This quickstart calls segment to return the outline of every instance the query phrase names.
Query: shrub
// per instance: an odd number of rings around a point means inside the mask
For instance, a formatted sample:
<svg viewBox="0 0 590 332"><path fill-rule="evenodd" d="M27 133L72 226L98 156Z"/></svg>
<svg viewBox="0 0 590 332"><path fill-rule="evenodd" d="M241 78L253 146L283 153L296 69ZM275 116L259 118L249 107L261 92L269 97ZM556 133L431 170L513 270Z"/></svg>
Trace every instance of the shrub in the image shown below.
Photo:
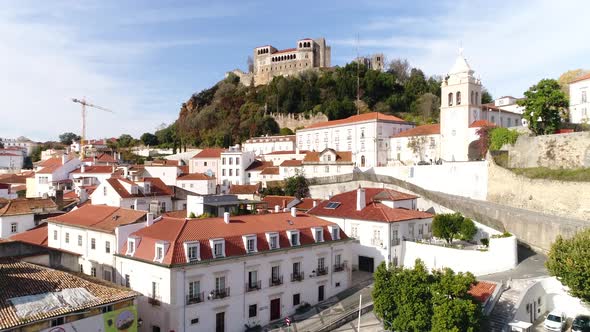
<svg viewBox="0 0 590 332"><path fill-rule="evenodd" d="M462 240L467 241L471 241L476 234L477 232L477 228L472 220L468 218L464 218L462 222L461 223L460 231L461 237Z"/></svg>
<svg viewBox="0 0 590 332"><path fill-rule="evenodd" d="M499 127L497 128L493 128L490 132L490 145L489 149L493 151L496 150L500 150L504 144L514 144L518 138L519 134L517 131Z"/></svg>
<svg viewBox="0 0 590 332"><path fill-rule="evenodd" d="M489 247L489 238L481 238L480 240L481 244L485 246L485 247Z"/></svg>
<svg viewBox="0 0 590 332"><path fill-rule="evenodd" d="M504 238L511 237L512 235L512 234L506 231L505 231L501 234L492 235L492 238Z"/></svg>
<svg viewBox="0 0 590 332"><path fill-rule="evenodd" d="M196 218L196 216L194 212L192 212L189 214L189 218Z"/></svg>

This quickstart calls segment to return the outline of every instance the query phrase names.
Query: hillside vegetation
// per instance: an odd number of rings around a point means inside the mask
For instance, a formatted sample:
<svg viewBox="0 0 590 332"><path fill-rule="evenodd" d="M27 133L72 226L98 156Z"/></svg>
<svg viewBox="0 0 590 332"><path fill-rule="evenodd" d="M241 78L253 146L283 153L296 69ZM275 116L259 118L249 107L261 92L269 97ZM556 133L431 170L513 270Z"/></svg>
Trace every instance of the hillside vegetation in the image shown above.
<svg viewBox="0 0 590 332"><path fill-rule="evenodd" d="M226 147L253 136L278 133L280 129L270 114L314 114L320 112L326 115L330 120L344 118L356 114L357 72L360 85L359 93L361 101L358 105L361 112L377 111L399 116L409 121L420 123L437 123L440 104L440 77L428 77L419 69L410 67L407 61L397 60L391 63L388 71L384 72L368 69L364 66L354 63L317 72L311 71L292 77L276 77L268 85L255 87L246 87L240 83L238 77L231 75L209 88L194 94L181 107L178 120L173 124L156 132L159 143L177 146L198 146L202 147L219 146ZM488 93L485 98L491 99Z"/></svg>

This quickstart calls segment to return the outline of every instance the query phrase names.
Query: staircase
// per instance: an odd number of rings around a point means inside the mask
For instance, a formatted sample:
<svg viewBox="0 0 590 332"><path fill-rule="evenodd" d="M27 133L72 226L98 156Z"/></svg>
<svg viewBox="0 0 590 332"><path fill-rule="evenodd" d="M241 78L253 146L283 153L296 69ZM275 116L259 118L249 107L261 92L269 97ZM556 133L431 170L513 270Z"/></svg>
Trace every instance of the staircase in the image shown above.
<svg viewBox="0 0 590 332"><path fill-rule="evenodd" d="M512 321L516 312L516 305L521 295L529 286L535 282L534 280L512 280L510 288L504 291L488 317L488 331L493 332L505 332L509 331L508 323Z"/></svg>

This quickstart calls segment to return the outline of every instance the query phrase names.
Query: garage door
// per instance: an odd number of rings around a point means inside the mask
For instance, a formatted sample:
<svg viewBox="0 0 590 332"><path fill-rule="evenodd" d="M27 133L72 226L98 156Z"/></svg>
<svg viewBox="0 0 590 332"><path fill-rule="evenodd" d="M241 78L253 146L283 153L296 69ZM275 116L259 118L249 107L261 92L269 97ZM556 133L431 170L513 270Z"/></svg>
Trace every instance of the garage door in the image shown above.
<svg viewBox="0 0 590 332"><path fill-rule="evenodd" d="M373 273L374 271L374 260L372 257L360 256L359 257L359 265L358 263L359 269L360 271L364 271Z"/></svg>

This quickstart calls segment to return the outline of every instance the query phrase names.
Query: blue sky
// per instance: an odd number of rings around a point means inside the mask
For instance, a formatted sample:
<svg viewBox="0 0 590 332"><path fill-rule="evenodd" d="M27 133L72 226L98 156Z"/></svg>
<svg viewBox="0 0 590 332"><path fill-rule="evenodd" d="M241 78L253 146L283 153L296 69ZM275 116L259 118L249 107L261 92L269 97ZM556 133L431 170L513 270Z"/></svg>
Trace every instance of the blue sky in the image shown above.
<svg viewBox="0 0 590 332"><path fill-rule="evenodd" d="M80 108L68 98L86 96L91 102L115 110L114 114L90 111L87 131L91 137L108 137L128 133L138 136L147 131L153 132L158 125L175 121L180 106L192 93L208 87L223 78L224 73L235 68L245 69L247 57L255 46L271 44L280 49L293 47L298 38L323 36L332 47L332 65L341 65L355 58L358 34L360 55L383 51L388 59L405 58L429 75L443 74L452 66L460 44L470 64L494 96L508 95L521 96L528 87L544 77L556 77L567 69L590 68L590 45L587 38L590 28L585 16L589 6L586 0L540 1L398 1L392 0L316 1L43 1L7 0L0 7L0 49L0 137L26 136L35 140L55 139L64 131L80 132Z"/></svg>

